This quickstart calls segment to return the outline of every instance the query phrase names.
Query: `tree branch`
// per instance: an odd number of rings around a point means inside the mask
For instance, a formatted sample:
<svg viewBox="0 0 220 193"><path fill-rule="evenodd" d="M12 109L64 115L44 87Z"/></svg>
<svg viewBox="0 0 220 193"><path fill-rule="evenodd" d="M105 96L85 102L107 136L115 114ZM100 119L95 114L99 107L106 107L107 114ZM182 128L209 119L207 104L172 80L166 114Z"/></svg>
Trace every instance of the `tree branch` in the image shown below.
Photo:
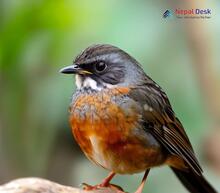
<svg viewBox="0 0 220 193"><path fill-rule="evenodd" d="M113 187L109 188L102 188L92 191L88 191L77 188L72 187L68 186L61 185L57 183L47 180L39 178L20 178L22 179L17 179L10 182L2 185L1 187L0 185L0 193L115 193L122 192Z"/></svg>

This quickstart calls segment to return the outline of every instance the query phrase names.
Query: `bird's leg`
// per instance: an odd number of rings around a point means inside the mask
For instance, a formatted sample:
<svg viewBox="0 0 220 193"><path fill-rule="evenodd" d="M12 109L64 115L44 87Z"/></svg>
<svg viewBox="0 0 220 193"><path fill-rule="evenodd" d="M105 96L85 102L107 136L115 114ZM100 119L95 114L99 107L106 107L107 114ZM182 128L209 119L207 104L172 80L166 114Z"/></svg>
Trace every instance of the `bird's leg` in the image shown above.
<svg viewBox="0 0 220 193"><path fill-rule="evenodd" d="M145 172L144 176L140 185L138 188L135 192L136 193L142 193L144 186L145 183L149 172L150 170L151 169L147 169Z"/></svg>
<svg viewBox="0 0 220 193"><path fill-rule="evenodd" d="M111 183L109 183L115 175L115 173L114 172L110 172L108 176L105 178L103 180L100 185L101 187L105 187L109 185Z"/></svg>
<svg viewBox="0 0 220 193"><path fill-rule="evenodd" d="M89 185L85 183L83 183L83 189L86 190L93 190L103 187L113 187L111 186L117 187L117 186L110 184L110 182L115 175L115 174L114 172L110 172L108 176L105 178L103 180L100 184L93 186Z"/></svg>

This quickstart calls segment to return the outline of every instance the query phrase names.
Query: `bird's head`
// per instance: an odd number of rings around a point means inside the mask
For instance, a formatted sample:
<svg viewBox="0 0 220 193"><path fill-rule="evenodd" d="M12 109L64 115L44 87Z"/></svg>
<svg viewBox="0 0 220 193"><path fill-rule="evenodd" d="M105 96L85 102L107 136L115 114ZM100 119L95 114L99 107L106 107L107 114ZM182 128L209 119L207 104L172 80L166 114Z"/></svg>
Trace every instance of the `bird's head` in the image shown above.
<svg viewBox="0 0 220 193"><path fill-rule="evenodd" d="M65 67L60 70L61 73L70 74L76 74L76 85L78 89L87 87L96 90L100 90L104 88L111 88L119 86L129 86L137 84L145 77L143 71L137 61L125 52L117 47L106 44L97 44L99 45L94 45L87 48L80 54L77 56L72 65Z"/></svg>

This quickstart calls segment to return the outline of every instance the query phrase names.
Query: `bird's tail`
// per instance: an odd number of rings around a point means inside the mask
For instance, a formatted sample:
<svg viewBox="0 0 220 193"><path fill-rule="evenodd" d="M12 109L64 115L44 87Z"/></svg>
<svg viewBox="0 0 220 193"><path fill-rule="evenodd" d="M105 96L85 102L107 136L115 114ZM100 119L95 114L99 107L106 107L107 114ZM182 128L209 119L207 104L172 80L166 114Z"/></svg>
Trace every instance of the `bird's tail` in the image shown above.
<svg viewBox="0 0 220 193"><path fill-rule="evenodd" d="M203 175L199 175L190 170L191 171L183 171L176 169L172 167L171 168L175 174L186 188L187 188L189 192L194 193L217 193L217 192L209 183L204 177Z"/></svg>

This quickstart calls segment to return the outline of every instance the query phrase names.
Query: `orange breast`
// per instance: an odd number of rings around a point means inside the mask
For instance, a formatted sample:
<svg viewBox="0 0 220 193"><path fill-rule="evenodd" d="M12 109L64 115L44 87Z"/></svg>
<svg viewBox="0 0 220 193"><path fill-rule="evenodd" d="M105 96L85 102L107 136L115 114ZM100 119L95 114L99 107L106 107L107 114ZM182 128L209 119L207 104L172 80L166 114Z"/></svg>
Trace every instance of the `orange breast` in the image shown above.
<svg viewBox="0 0 220 193"><path fill-rule="evenodd" d="M140 123L141 116L139 110L136 106L134 101L129 101L125 96L130 90L126 88L121 88L119 89L113 89L100 92L87 93L79 95L73 103L71 108L70 123L71 121L72 131L76 140L88 158L97 164L109 170L121 173L130 173L139 172L151 166L160 164L164 159L161 155L161 148L156 144L147 146L146 139L135 134L134 131L140 127ZM124 109L123 103L126 103L126 109Z"/></svg>

